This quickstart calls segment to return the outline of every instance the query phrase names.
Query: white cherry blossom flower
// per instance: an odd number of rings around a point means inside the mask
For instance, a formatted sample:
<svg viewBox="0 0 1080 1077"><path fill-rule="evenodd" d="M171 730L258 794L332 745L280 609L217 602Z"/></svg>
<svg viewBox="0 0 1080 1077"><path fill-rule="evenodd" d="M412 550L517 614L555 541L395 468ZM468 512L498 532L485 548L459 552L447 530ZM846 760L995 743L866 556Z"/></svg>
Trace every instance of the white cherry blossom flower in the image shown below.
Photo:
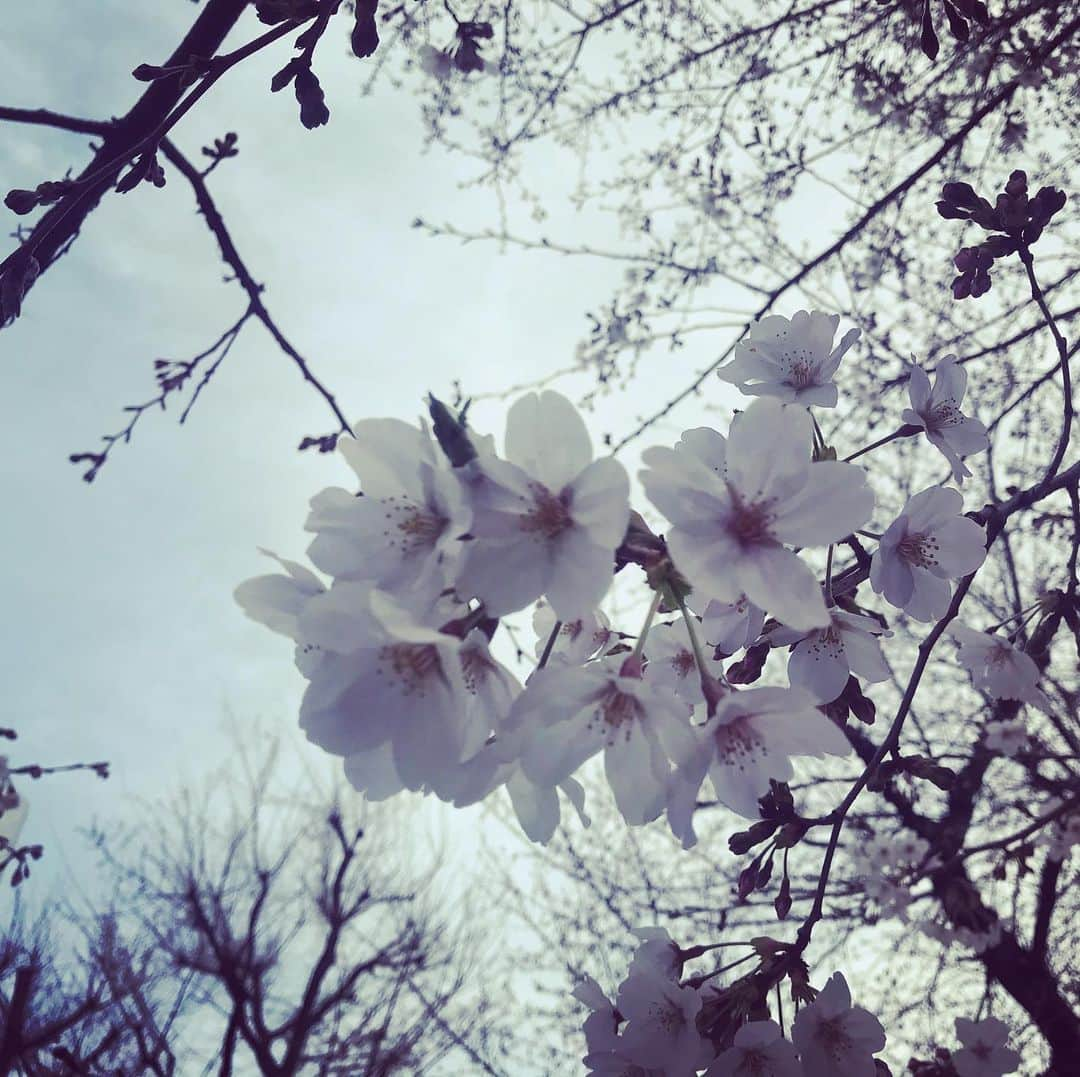
<svg viewBox="0 0 1080 1077"><path fill-rule="evenodd" d="M776 645L795 644L788 661L788 674L791 684L807 689L822 703L832 702L840 695L852 673L867 683L877 683L887 680L890 674L877 637L890 634L873 618L834 608L829 610L831 622L827 627L813 630L807 634L785 628L775 629L768 635Z"/></svg>
<svg viewBox="0 0 1080 1077"><path fill-rule="evenodd" d="M672 692L691 706L704 702L700 673L691 645L684 619L680 616L675 622L654 626L648 634L645 650L648 661L645 671L645 678L656 690ZM705 655L706 672L718 678L723 672L722 664ZM701 630L695 622L694 630L700 635Z"/></svg>
<svg viewBox="0 0 1080 1077"><path fill-rule="evenodd" d="M561 820L560 792L575 808L583 826L591 825L585 811L585 791L581 784L573 778L567 778L556 787L546 786L530 781L520 768L516 768L505 784L517 819L527 837L534 842L544 845L551 840Z"/></svg>
<svg viewBox="0 0 1080 1077"><path fill-rule="evenodd" d="M591 976L586 975L582 981L575 986L571 993L573 997L585 1005L591 1011L583 1024L583 1032L585 1036L588 1052L592 1054L615 1051L618 1043L617 1027L618 1021L614 1005L608 998L599 985Z"/></svg>
<svg viewBox="0 0 1080 1077"><path fill-rule="evenodd" d="M698 991L691 987L686 987L656 971L642 969L629 976L621 985L616 1000L617 1009L627 1021L619 1038L619 1052L638 1065L657 1068L666 1074L679 1075L696 1073L707 1046L697 1029L696 1019L703 1002Z"/></svg>
<svg viewBox="0 0 1080 1077"><path fill-rule="evenodd" d="M928 440L939 449L949 463L954 480L959 483L972 474L961 458L987 450L989 442L985 426L979 421L964 415L960 407L966 390L967 372L952 355L944 357L938 365L932 390L928 375L918 363L912 366L908 385L911 407L903 411L902 418L905 423L925 430Z"/></svg>
<svg viewBox="0 0 1080 1077"><path fill-rule="evenodd" d="M544 669L534 674L511 713L512 736L521 736L521 764L525 776L542 787L553 787L574 773L586 760L603 750L606 775L620 811L630 825L640 825L656 817L663 808L666 783L670 769L667 745L687 723L689 707L669 694L659 692L639 677L624 674L616 663L606 662L580 667Z"/></svg>
<svg viewBox="0 0 1080 1077"><path fill-rule="evenodd" d="M702 633L706 642L726 655L730 655L752 644L762 632L765 616L764 612L750 601L742 593L733 602L709 601L702 614Z"/></svg>
<svg viewBox="0 0 1080 1077"><path fill-rule="evenodd" d="M817 577L785 544L812 547L832 544L862 525L873 511L874 497L860 468L836 461L812 462L810 418L803 408L785 407L772 399L759 399L733 420L727 441L713 430L687 431L674 449L656 447L645 450L641 477L647 496L672 524L666 536L675 564L699 591L722 602L737 602L742 595L794 628L806 629L828 625L829 619Z"/></svg>
<svg viewBox="0 0 1080 1077"><path fill-rule="evenodd" d="M1014 758L1026 744L1028 739L1027 727L1023 721L1018 720L992 720L987 722L986 729L985 744L986 748L1009 758Z"/></svg>
<svg viewBox="0 0 1080 1077"><path fill-rule="evenodd" d="M491 617L511 613L544 594L558 619L570 622L598 606L613 577L614 552L624 536L629 516L629 483L623 466L609 456L595 461L586 425L570 401L551 390L525 395L509 409L504 461L484 452L463 470L473 508L472 535L456 585L460 596L481 598Z"/></svg>
<svg viewBox="0 0 1080 1077"><path fill-rule="evenodd" d="M802 1077L802 1069L793 1045L784 1038L779 1026L771 1020L747 1022L735 1034L732 1046L720 1054L706 1072L705 1077Z"/></svg>
<svg viewBox="0 0 1080 1077"><path fill-rule="evenodd" d="M952 593L950 580L958 579L976 570L985 559L985 534L982 527L961 514L964 499L956 490L935 485L912 496L901 513L883 534L871 562L870 581L873 589L893 605L904 610L915 620L926 622L939 619L947 610Z"/></svg>
<svg viewBox="0 0 1080 1077"><path fill-rule="evenodd" d="M675 730L678 738L673 759L677 767L669 783L667 806L668 820L675 835L688 847L697 842L691 821L701 785L708 775L718 800L733 811L746 818L759 817L758 799L769 790L769 780L788 781L793 775L792 756L844 756L852 750L842 731L817 708L817 701L809 693L797 688L764 687L732 692L721 699L714 716L701 725Z"/></svg>
<svg viewBox="0 0 1080 1077"><path fill-rule="evenodd" d="M261 553L274 559L285 569L285 576L279 573L252 578L239 585L234 592L234 597L247 616L295 642L295 663L304 676L310 678L322 662L324 653L322 649L305 638L299 628L299 617L310 599L325 592L327 588L314 573L299 563L281 558L266 549L260 549Z"/></svg>
<svg viewBox="0 0 1080 1077"><path fill-rule="evenodd" d="M561 627L550 652L547 664L552 666L560 664L581 665L612 645L618 638L606 616L599 610L594 610L572 620L561 622ZM533 615L533 629L536 634L535 653L538 660L542 657L557 621L554 613L548 603L538 603Z"/></svg>
<svg viewBox="0 0 1080 1077"><path fill-rule="evenodd" d="M426 429L388 418L365 420L354 425L353 436L338 439L338 449L360 479L362 497L341 488L329 488L314 496L305 528L316 534L307 552L314 566L335 578L371 581L382 589L392 591L419 589L439 592L452 579L464 549L461 538L469 529L471 515L457 476L443 464Z"/></svg>
<svg viewBox="0 0 1080 1077"><path fill-rule="evenodd" d="M680 948L671 937L668 931L661 926L643 926L632 929L639 942L628 968L628 977L643 971L653 971L676 981L680 978L684 962Z"/></svg>
<svg viewBox="0 0 1080 1077"><path fill-rule="evenodd" d="M953 621L948 629L960 645L959 660L970 674L975 688L985 692L992 697L1031 703L1045 710L1050 708L1049 700L1038 687L1040 672L1033 659L1024 651L1002 636L975 630L963 622Z"/></svg>
<svg viewBox="0 0 1080 1077"><path fill-rule="evenodd" d="M1016 1071L1021 1061L1019 1053L1005 1046L1009 1033L1008 1027L1000 1019L989 1017L977 1022L961 1017L955 1019L956 1035L964 1046L960 1050L951 1052L952 1065L960 1077L999 1077Z"/></svg>
<svg viewBox="0 0 1080 1077"><path fill-rule="evenodd" d="M805 1077L874 1077L877 1072L873 1055L885 1047L886 1038L880 1022L864 1008L852 1006L849 988L843 975L838 972L831 977L814 1002L802 1008L796 1016L792 1028L792 1038L801 1058Z"/></svg>
<svg viewBox="0 0 1080 1077"><path fill-rule="evenodd" d="M847 331L834 348L834 337L840 321L839 316L815 312L798 311L790 319L776 315L767 316L754 324L747 336L737 344L733 360L717 372L722 379L737 385L744 394L775 397L785 402L828 407L836 407L839 391L832 380L843 356L861 335L857 327Z"/></svg>
<svg viewBox="0 0 1080 1077"><path fill-rule="evenodd" d="M247 616L276 632L299 641L298 621L301 612L311 598L324 592L327 588L314 573L299 563L281 558L270 551L260 548L260 552L278 562L285 570L285 575L278 573L253 578L243 582L234 590L234 597Z"/></svg>
<svg viewBox="0 0 1080 1077"><path fill-rule="evenodd" d="M332 589L311 599L300 615L300 630L305 639L320 646L326 652L305 693L300 710L300 725L310 740L332 754L351 757L391 744L394 768L404 788L416 790L427 788L446 797L452 793L457 767L481 737L473 724L475 717L462 666L462 640L432 628L368 584L339 580Z"/></svg>
<svg viewBox="0 0 1080 1077"><path fill-rule="evenodd" d="M862 891L877 903L882 915L894 916L907 921L907 910L913 899L912 891L906 886L882 875L866 874L862 877Z"/></svg>

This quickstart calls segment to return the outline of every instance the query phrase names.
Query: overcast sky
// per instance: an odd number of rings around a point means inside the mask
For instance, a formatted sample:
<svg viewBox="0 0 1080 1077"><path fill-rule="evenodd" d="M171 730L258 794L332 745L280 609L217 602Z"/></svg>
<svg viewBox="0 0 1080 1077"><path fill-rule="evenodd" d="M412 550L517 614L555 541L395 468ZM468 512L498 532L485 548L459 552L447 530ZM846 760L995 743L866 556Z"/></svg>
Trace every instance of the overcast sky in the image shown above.
<svg viewBox="0 0 1080 1077"><path fill-rule="evenodd" d="M105 784L85 773L51 778L28 790L32 809L22 837L48 845L33 894L45 899L61 870L83 882L84 856L75 826L130 810L131 797L154 794L210 770L230 748L222 732L223 714L293 728L303 682L292 667L290 645L242 617L231 596L237 582L268 569L255 546L302 557L307 498L324 486L349 481L339 459L294 451L301 436L332 430L331 416L257 324L250 325L183 428L171 414L147 413L130 445L118 447L93 485L85 485L66 455L98 447L100 435L123 427L122 406L153 397L152 359L189 357L212 342L244 309L240 288L224 282L217 252L181 176L170 175L167 187L105 197L74 247L31 293L21 320L0 335L0 478L8 575L0 671L5 687L3 724L20 730L12 762L111 761L114 777ZM423 149L416 99L388 87L371 98L360 94L361 66L348 55L342 26L322 43L317 66L333 115L327 128L303 130L291 94L269 95L268 79L289 53L284 45L230 72L173 134L190 156L215 136L237 130L241 153L212 176L214 193L279 325L336 394L348 416L418 416L426 390L447 394L456 377L472 392L502 389L570 364L588 307L604 300L622 267L426 237L409 226L416 216L482 226L495 223L491 194L460 187L472 174L466 161ZM7 10L0 48L0 102L102 118L123 113L141 90L130 69L166 58L196 12L181 0L146 5L39 0ZM86 163L86 137L0 124L0 185L30 187ZM619 432L704 357L690 346L631 396L617 395L601 403L594 430ZM575 218L562 197L569 163L552 158L548 172L552 233L607 238L603 221ZM478 406L473 419L501 436L504 404ZM260 28L251 17L234 41L254 36ZM571 396L589 385L570 379Z"/></svg>

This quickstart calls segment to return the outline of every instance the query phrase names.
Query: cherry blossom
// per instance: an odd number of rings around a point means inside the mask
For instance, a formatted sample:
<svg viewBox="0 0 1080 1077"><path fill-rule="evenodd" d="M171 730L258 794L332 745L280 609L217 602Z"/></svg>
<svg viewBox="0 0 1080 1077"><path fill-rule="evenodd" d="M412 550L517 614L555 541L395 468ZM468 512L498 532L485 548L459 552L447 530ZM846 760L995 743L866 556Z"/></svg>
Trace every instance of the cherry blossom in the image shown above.
<svg viewBox="0 0 1080 1077"><path fill-rule="evenodd" d="M267 550L260 549L261 553L277 561L285 570L285 576L279 573L252 578L239 585L234 592L234 597L247 616L276 632L293 640L296 645L294 656L296 665L304 676L311 677L323 660L324 650L305 638L299 627L299 616L310 599L325 592L326 586L313 572L297 562L281 558Z"/></svg>
<svg viewBox="0 0 1080 1077"><path fill-rule="evenodd" d="M469 530L471 514L457 476L440 461L427 430L393 419L368 419L354 425L353 436L338 439L338 449L360 480L362 497L335 486L314 496L305 528L316 534L307 551L312 564L329 575L341 579L370 580L384 590L425 589L437 592L452 580L464 546L460 539Z"/></svg>
<svg viewBox="0 0 1080 1077"><path fill-rule="evenodd" d="M750 601L741 593L733 602L709 601L702 614L702 633L706 642L727 656L753 643L761 633L765 617L764 612Z"/></svg>
<svg viewBox="0 0 1080 1077"><path fill-rule="evenodd" d="M737 1031L733 1039L733 1046L721 1053L706 1072L705 1077L801 1077L802 1069L793 1045L784 1038L779 1026L771 1020L747 1022Z"/></svg>
<svg viewBox="0 0 1080 1077"><path fill-rule="evenodd" d="M948 629L960 645L959 660L970 673L974 687L996 698L1032 703L1044 710L1050 708L1049 700L1037 686L1041 673L1031 656L1002 636L975 630L963 622L953 621Z"/></svg>
<svg viewBox="0 0 1080 1077"><path fill-rule="evenodd" d="M462 662L463 641L430 626L366 582L338 581L330 590L311 599L300 615L300 632L326 652L302 699L299 724L310 740L332 754L351 757L390 743L394 767L405 789L428 788L445 796L452 793L455 767L481 744L488 733L473 704Z"/></svg>
<svg viewBox="0 0 1080 1077"><path fill-rule="evenodd" d="M987 722L986 726L985 747L990 750L1010 758L1015 757L1028 741L1028 734L1026 725L1021 720L992 720Z"/></svg>
<svg viewBox="0 0 1080 1077"><path fill-rule="evenodd" d="M791 684L807 689L822 703L831 702L841 694L851 673L870 684L887 680L890 674L877 637L887 633L878 620L867 616L851 613L834 607L829 611L831 622L827 627L814 630L807 634L785 628L775 629L769 633L770 640L777 645L795 643L788 662L788 674Z"/></svg>
<svg viewBox="0 0 1080 1077"><path fill-rule="evenodd" d="M947 610L951 595L951 581L975 571L985 559L985 535L981 526L961 514L964 499L956 490L940 486L933 486L912 496L901 513L883 534L871 562L870 581L873 589L914 619L925 622L939 619Z"/></svg>
<svg viewBox="0 0 1080 1077"><path fill-rule="evenodd" d="M649 661L645 671L645 679L657 690L670 691L690 705L704 703L700 674L687 630L686 622L681 617L672 623L659 625L651 629L648 635L645 651ZM723 673L722 664L705 656L706 672L717 678ZM694 631L700 634L700 629L695 623Z"/></svg>
<svg viewBox="0 0 1080 1077"><path fill-rule="evenodd" d="M631 825L640 825L656 817L663 808L666 783L670 768L666 746L688 722L688 707L667 693L660 692L637 676L623 673L617 663L601 662L578 668L543 669L534 674L511 712L510 723L523 742L521 762L524 775L539 785L552 787L571 775L586 760L603 750L606 774L620 812Z"/></svg>
<svg viewBox="0 0 1080 1077"><path fill-rule="evenodd" d="M571 402L551 390L522 396L508 411L504 461L484 452L462 470L473 508L472 535L456 585L462 598L478 597L494 618L517 610L544 594L558 619L568 623L595 609L611 584L615 549L624 536L629 516L629 484L624 468L611 457L595 460L586 426Z"/></svg>
<svg viewBox="0 0 1080 1077"><path fill-rule="evenodd" d="M698 991L651 969L639 969L627 977L621 985L616 1000L617 1009L627 1022L620 1035L620 1053L639 1065L661 1069L666 1075L695 1074L709 1048L697 1030L696 1019L703 1001Z"/></svg>
<svg viewBox="0 0 1080 1077"><path fill-rule="evenodd" d="M815 312L798 311L790 319L776 315L767 316L754 324L746 338L737 343L733 360L717 372L722 379L737 385L744 394L775 397L784 402L835 408L838 400L838 390L832 379L844 355L860 336L860 330L854 328L847 331L834 348L834 337L840 321L839 316Z"/></svg>
<svg viewBox="0 0 1080 1077"><path fill-rule="evenodd" d="M967 373L953 354L939 361L933 387L924 369L916 363L912 367L909 380L910 408L903 411L902 418L905 423L925 430L928 440L937 447L949 463L954 480L959 484L972 474L960 458L987 450L989 442L985 426L978 420L965 416L960 409L966 389Z"/></svg>
<svg viewBox="0 0 1080 1077"><path fill-rule="evenodd" d="M575 987L571 993L573 997L584 1004L591 1011L583 1025L588 1052L592 1054L615 1051L618 1043L617 1029L619 1020L614 1006L595 979L587 975Z"/></svg>
<svg viewBox="0 0 1080 1077"><path fill-rule="evenodd" d="M1017 1052L1005 1046L1009 1033L1008 1027L998 1018L989 1017L977 1022L961 1017L955 1019L956 1035L964 1046L960 1050L951 1052L952 1065L959 1077L998 1077L1015 1071L1019 1065L1021 1058Z"/></svg>
<svg viewBox="0 0 1080 1077"><path fill-rule="evenodd" d="M866 1009L852 1006L849 988L843 975L838 972L831 977L814 1002L802 1008L795 1017L792 1029L792 1038L801 1058L805 1077L874 1077L877 1071L873 1055L884 1048L886 1040L881 1024Z"/></svg>
<svg viewBox="0 0 1080 1077"><path fill-rule="evenodd" d="M545 844L551 840L561 820L560 791L576 810L582 825L587 826L591 823L585 812L585 791L581 784L572 778L567 778L556 787L546 786L530 781L520 768L515 768L505 784L517 819L527 837L534 842Z"/></svg>
<svg viewBox="0 0 1080 1077"><path fill-rule="evenodd" d="M863 524L873 510L874 499L861 468L835 461L812 463L810 418L802 408L786 407L771 399L759 399L733 420L727 440L711 430L687 431L674 449L656 447L645 450L641 478L647 496L672 524L666 537L677 567L699 591L723 602L736 602L743 596L797 629L827 626L829 619L817 577L785 544L811 547L832 544Z"/></svg>
<svg viewBox="0 0 1080 1077"><path fill-rule="evenodd" d="M599 610L594 610L567 622L560 622L560 628L547 659L547 665L569 664L580 665L592 658L617 640L617 635L611 628L607 617ZM547 603L538 603L533 613L533 629L536 634L535 654L539 660L547 649L548 642L557 622L554 612Z"/></svg>
<svg viewBox="0 0 1080 1077"><path fill-rule="evenodd" d="M628 976L641 971L650 970L676 980L681 976L684 960L680 948L672 938L667 930L661 926L643 926L632 929L633 933L640 941L628 967Z"/></svg>
<svg viewBox="0 0 1080 1077"><path fill-rule="evenodd" d="M850 753L850 746L842 731L817 708L817 701L808 692L797 688L764 687L732 692L721 699L714 716L701 725L679 729L674 759L677 768L668 785L667 816L672 829L688 848L696 842L691 819L704 778L708 776L718 799L734 812L747 818L758 818L758 799L769 790L769 780L788 781L793 775L792 756L842 756Z"/></svg>

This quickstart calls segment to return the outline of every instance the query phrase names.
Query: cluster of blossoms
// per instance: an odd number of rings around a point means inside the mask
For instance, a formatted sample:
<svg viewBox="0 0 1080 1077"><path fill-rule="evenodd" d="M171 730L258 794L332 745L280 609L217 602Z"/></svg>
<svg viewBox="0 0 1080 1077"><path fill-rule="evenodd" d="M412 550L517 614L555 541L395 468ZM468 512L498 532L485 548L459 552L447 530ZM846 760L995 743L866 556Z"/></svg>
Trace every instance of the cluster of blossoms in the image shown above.
<svg viewBox="0 0 1080 1077"><path fill-rule="evenodd" d="M795 816L788 787L797 758L845 757L852 749L843 722L869 704L860 687L891 678L881 641L890 636L886 612L856 602L860 582L913 621L936 622L948 614L955 582L978 570L986 555L986 534L956 488L941 483L915 493L880 533L868 530L878 506L864 468L850 461L893 439L923 435L943 454L956 487L970 474L963 459L989 445L983 424L963 413L965 370L950 356L929 373L913 365L901 428L841 461L826 441L810 409L836 407L835 374L859 333L850 329L836 345L838 317L801 312L759 321L719 374L753 399L724 432L701 426L643 453L639 487L664 522L659 535L631 505L630 476L612 456L596 458L585 423L570 401L554 391L526 394L509 409L502 450L432 398L430 428L385 418L360 422L338 445L361 489L330 488L311 499L309 558L315 569L277 558L284 571L242 583L236 597L248 615L294 641L296 666L307 680L299 720L310 741L342 759L349 783L371 800L415 790L464 807L505 787L522 828L533 841L550 841L567 799L587 824L580 768L599 755L618 810L631 826L665 817L673 833L689 848L703 785L730 811L757 822L744 836L747 849ZM877 1019L855 1006L839 973L817 994L796 950L758 939L759 971L722 989L711 974L684 977L684 965L715 947L684 951L656 931L647 934L612 1002L590 979L575 994L589 1006L587 1063L593 1073L874 1077L885 1038ZM975 688L992 698L1045 707L1037 665L1010 638L954 621L951 630ZM869 841L856 858L866 894L884 913L906 918L912 887L934 861L925 841ZM951 1065L955 1073L1005 1074L1011 1056L994 1030L968 1022ZM502 619L524 611L531 611L537 664L523 684L491 647ZM652 599L643 624L614 627L601 608L616 573L641 569ZM788 1037L770 1018L760 983L790 978L798 1009ZM916 927L978 949L995 944L1001 926L953 927L927 922ZM981 733L984 745L1008 755L1024 746L1023 726L998 719ZM786 682L756 685L771 651L787 648ZM1073 841L1079 814L1056 819L1053 854ZM740 878L740 893L770 874L759 857ZM855 563L833 568L840 548L851 548ZM778 916L792 905L785 870ZM998 1066L972 1070L968 1056Z"/></svg>
<svg viewBox="0 0 1080 1077"><path fill-rule="evenodd" d="M705 945L682 950L661 927L636 930L639 943L624 978L610 998L596 981L587 975L572 993L589 1011L583 1025L588 1073L628 1077L824 1077L876 1077L890 1070L875 1055L884 1049L887 1040L879 1020L864 1008L854 1005L844 974L835 972L818 992L802 976L794 979L791 993L796 1010L788 1032L771 1018L754 977L768 974L772 958L782 959L782 949L761 938L750 943L762 962L757 970L722 987L716 978L720 970L691 974L688 966L714 948ZM960 1048L936 1050L937 1064L912 1061L912 1071L948 1077L1002 1077L1017 1070L1021 1056L1005 1045L1010 1031L1002 1021L991 1017L978 1021L957 1017L955 1027Z"/></svg>
<svg viewBox="0 0 1080 1077"><path fill-rule="evenodd" d="M835 407L839 394L833 378L859 331L850 329L834 347L838 317L800 312L759 321L720 374L757 399L735 416L726 435L707 427L687 430L673 447L651 447L642 455L641 488L667 522L660 538L630 506L630 480L614 457L596 458L584 421L570 402L554 391L526 394L509 410L502 452L433 399L434 429L390 419L362 420L338 447L359 480L360 492L332 487L313 497L306 527L314 535L307 553L316 570L279 559L284 572L249 580L236 593L246 613L296 642L296 664L308 681L299 719L309 739L342 759L350 783L372 800L414 789L466 806L505 786L526 834L546 842L559 824L561 791L585 818L578 768L599 753L619 810L629 824L644 824L663 814L686 846L694 843L693 815L704 782L731 811L755 819L770 783L790 780L795 757L845 756L851 746L826 706L847 698L851 682L878 683L890 675L881 647L888 621L830 586L833 547L854 539L875 513L875 496L860 465L836 460L807 407ZM953 487L933 486L912 496L868 557L872 589L914 620L937 620L949 605L953 581L977 569L986 554L983 528L963 513L963 498ZM962 411L964 369L950 358L939 363L934 384L914 367L901 437L924 433L944 454L957 483L968 474L962 457L986 447L985 429ZM1041 703L1034 663L1004 639L958 627L962 658L979 687L993 695ZM616 572L632 563L643 569L654 599L644 626L632 634L614 630L600 609ZM533 607L538 665L524 685L491 651L499 619ZM769 648L790 647L786 686L752 687ZM806 556L816 548L830 552L824 582Z"/></svg>
<svg viewBox="0 0 1080 1077"><path fill-rule="evenodd" d="M573 993L590 1011L583 1025L587 1049L584 1061L591 1074L621 1074L627 1077L691 1077L701 1072L710 1077L876 1077L875 1053L885 1048L886 1037L880 1023L864 1008L853 1006L844 976L835 973L819 993L805 985L798 994L801 1002L787 1038L779 1025L751 1001L753 994L741 980L724 989L713 982L713 974L687 975L685 965L703 949L681 950L661 928L638 930L641 942L612 1001L594 980L587 977Z"/></svg>

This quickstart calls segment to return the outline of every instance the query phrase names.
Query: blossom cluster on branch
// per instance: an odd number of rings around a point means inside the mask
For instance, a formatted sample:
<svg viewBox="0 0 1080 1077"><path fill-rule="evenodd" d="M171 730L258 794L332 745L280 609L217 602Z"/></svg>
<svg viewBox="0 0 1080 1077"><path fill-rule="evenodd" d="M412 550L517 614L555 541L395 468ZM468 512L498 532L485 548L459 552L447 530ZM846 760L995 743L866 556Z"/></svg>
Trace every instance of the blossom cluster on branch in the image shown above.
<svg viewBox="0 0 1080 1077"><path fill-rule="evenodd" d="M642 453L641 490L666 523L660 535L631 507L630 477L613 456L596 458L585 421L568 399L551 390L526 394L510 407L502 450L432 398L432 429L391 419L361 420L338 444L361 489L329 488L311 499L311 568L279 559L284 571L242 583L236 597L248 615L296 642L296 664L308 682L299 720L309 740L342 760L351 785L372 800L413 789L464 807L505 786L522 827L533 841L549 842L560 821L560 792L588 823L579 769L600 754L614 802L628 825L645 825L663 816L686 848L697 842L694 825L706 781L721 804L755 823L730 843L737 855L769 842L739 878L740 895L766 886L777 849L785 854L776 914L782 921L792 908L786 853L818 825L832 826L834 844L853 798L892 767L946 788L952 772L926 758L876 759L837 810L818 820L799 814L789 789L796 759L849 756L848 714L872 722L874 707L861 688L891 677L885 652L892 610L953 633L974 686L990 698L1047 708L1037 665L998 625L983 631L954 618L987 549L986 517L966 510L959 486L970 473L963 460L990 445L984 425L964 412L965 373L951 357L937 364L935 381L913 364L902 427L840 460L810 410L837 406L839 363L860 335L852 329L834 346L839 317L804 311L759 322L719 374L753 398L722 433L708 426L687 430L673 447L655 446ZM659 1073L873 1074L880 1026L851 1005L843 978L831 980L816 1002L802 958L828 882L829 852L815 903L794 944L754 940L759 963L742 991L631 973L615 1006L589 996L607 1029L587 1058L595 1072ZM895 515L879 502L861 458L891 441L922 436L942 453L949 469L944 481L913 493ZM912 883L943 866L923 841L916 847L864 852L882 912L905 917ZM500 619L532 607L538 666L523 684L491 651ZM631 573L637 565L649 603L642 624L614 628L601 608L616 573ZM787 979L798 1004L793 1047L770 1022L761 998ZM981 951L1001 937L993 918L966 926L919 924ZM1075 803L1048 807L1053 819L1035 838L1067 847ZM757 684L771 651L788 650L786 683ZM986 740L1011 755L1009 723L999 721ZM710 1004L726 1014L722 1022L702 1019ZM882 602L859 593L864 581Z"/></svg>

